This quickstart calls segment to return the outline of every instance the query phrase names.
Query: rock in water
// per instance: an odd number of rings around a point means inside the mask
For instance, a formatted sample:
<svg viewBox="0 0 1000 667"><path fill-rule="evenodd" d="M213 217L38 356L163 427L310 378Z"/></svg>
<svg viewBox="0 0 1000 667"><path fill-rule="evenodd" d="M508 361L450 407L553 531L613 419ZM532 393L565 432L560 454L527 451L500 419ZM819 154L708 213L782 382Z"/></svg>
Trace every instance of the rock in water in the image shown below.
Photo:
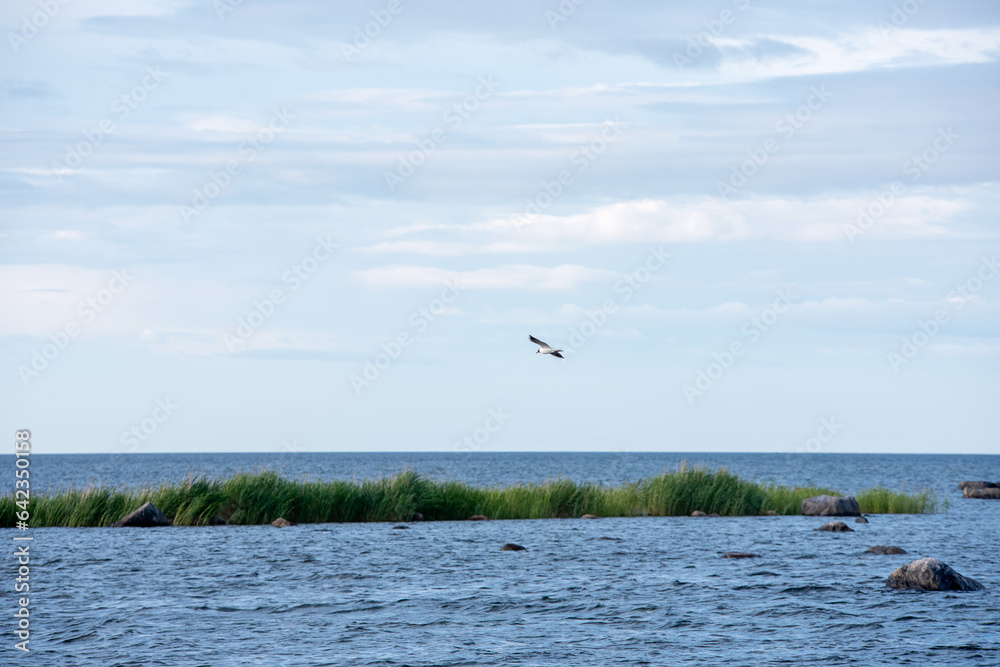
<svg viewBox="0 0 1000 667"><path fill-rule="evenodd" d="M271 522L271 526L280 528L287 527L295 526L296 524L282 517L280 517Z"/></svg>
<svg viewBox="0 0 1000 667"><path fill-rule="evenodd" d="M911 588L940 591L945 590L972 591L984 590L983 585L956 572L946 564L934 558L923 558L898 568L889 575L886 586L898 589Z"/></svg>
<svg viewBox="0 0 1000 667"><path fill-rule="evenodd" d="M220 515L215 515L210 522L210 525L216 526L223 525L227 525L227 520Z"/></svg>
<svg viewBox="0 0 1000 667"><path fill-rule="evenodd" d="M500 551L523 551L528 549L520 545L513 543L507 543L501 547Z"/></svg>
<svg viewBox="0 0 1000 667"><path fill-rule="evenodd" d="M837 521L835 522L829 522L816 529L817 531L838 532L855 532L843 522Z"/></svg>
<svg viewBox="0 0 1000 667"><path fill-rule="evenodd" d="M855 498L850 496L844 497L838 497L826 495L823 495L804 499L801 504L801 514L808 516L860 516L861 514L859 506Z"/></svg>
<svg viewBox="0 0 1000 667"><path fill-rule="evenodd" d="M145 504L122 519L113 523L112 527L151 527L168 526L172 524L161 511L154 506L150 502L146 502Z"/></svg>
<svg viewBox="0 0 1000 667"><path fill-rule="evenodd" d="M468 520L473 521L486 521L490 518L484 515L471 515Z"/></svg>
<svg viewBox="0 0 1000 667"><path fill-rule="evenodd" d="M867 549L865 553L882 555L903 554L907 554L908 552L896 546L876 545Z"/></svg>
<svg viewBox="0 0 1000 667"><path fill-rule="evenodd" d="M414 513L411 518L411 521L416 522L424 521L425 520L423 515L422 514L418 512L414 512Z"/></svg>
<svg viewBox="0 0 1000 667"><path fill-rule="evenodd" d="M991 487L977 488L972 488L968 487L963 490L963 497L967 498L984 499L1000 499L1000 488Z"/></svg>
<svg viewBox="0 0 1000 667"><path fill-rule="evenodd" d="M755 558L759 555L745 552L725 552L722 557L725 558L738 559Z"/></svg>
<svg viewBox="0 0 1000 667"><path fill-rule="evenodd" d="M958 490L972 489L995 488L1000 488L1000 483L984 481L963 481L958 484Z"/></svg>
<svg viewBox="0 0 1000 667"><path fill-rule="evenodd" d="M391 528L394 530L402 530L409 529L409 526L405 525L396 525Z"/></svg>
<svg viewBox="0 0 1000 667"><path fill-rule="evenodd" d="M599 519L600 517L596 515L590 514L584 514L580 517L583 519Z"/></svg>
<svg viewBox="0 0 1000 667"><path fill-rule="evenodd" d="M696 510L692 512L691 516L694 517L706 517L709 515L708 514L704 512L699 510Z"/></svg>
<svg viewBox="0 0 1000 667"><path fill-rule="evenodd" d="M855 521L855 523L861 524L865 524L870 523L868 519L862 516L858 517Z"/></svg>
<svg viewBox="0 0 1000 667"><path fill-rule="evenodd" d="M765 513L766 516L778 516L778 513L774 510L768 509Z"/></svg>

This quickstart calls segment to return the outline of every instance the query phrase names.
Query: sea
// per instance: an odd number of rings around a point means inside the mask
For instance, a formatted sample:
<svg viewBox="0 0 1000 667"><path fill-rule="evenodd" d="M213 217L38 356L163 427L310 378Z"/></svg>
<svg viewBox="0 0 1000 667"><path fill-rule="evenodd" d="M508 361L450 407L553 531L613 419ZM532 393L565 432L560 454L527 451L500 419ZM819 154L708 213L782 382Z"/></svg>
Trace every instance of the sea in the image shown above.
<svg viewBox="0 0 1000 667"><path fill-rule="evenodd" d="M412 469L425 476L488 485L565 478L614 484L694 464L726 469L748 479L794 486L821 486L848 493L880 485L896 490L933 490L949 507L935 515L875 515L846 534L814 531L828 519L802 516L713 518L665 517L409 523L404 530L391 523L150 528L37 528L0 530L7 543L0 622L0 665L111 666L330 666L556 665L560 667L624 665L1000 665L1000 501L963 499L956 485L963 480L1000 481L1000 456L934 455L659 453L281 453L238 454L31 455L32 493L92 485L133 486L182 481L192 475L224 477L238 471L273 469L293 478L362 480ZM894 591L884 585L892 569L930 555L986 586L981 592ZM13 538L30 536L30 653L15 650L18 566ZM2 456L0 486L8 493L14 482L13 456ZM863 553L870 545L898 545L909 554L876 556ZM721 557L726 551L749 551L759 557L737 561ZM525 546L525 551L500 551L508 541Z"/></svg>

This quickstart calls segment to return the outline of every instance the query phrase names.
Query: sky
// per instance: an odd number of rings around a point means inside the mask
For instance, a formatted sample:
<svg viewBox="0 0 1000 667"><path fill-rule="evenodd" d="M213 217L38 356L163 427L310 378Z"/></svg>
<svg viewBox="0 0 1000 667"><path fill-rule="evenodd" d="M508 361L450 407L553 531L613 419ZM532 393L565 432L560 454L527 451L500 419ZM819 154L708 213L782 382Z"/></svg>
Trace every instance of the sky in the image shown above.
<svg viewBox="0 0 1000 667"><path fill-rule="evenodd" d="M701 3L552 1L479 3L382 0L357 3L151 0L14 1L0 8L0 429L29 429L35 453L263 451L654 451L1000 453L998 166L1000 7L988 1L814 2L731 0ZM565 360L535 353L529 334L564 350Z"/></svg>

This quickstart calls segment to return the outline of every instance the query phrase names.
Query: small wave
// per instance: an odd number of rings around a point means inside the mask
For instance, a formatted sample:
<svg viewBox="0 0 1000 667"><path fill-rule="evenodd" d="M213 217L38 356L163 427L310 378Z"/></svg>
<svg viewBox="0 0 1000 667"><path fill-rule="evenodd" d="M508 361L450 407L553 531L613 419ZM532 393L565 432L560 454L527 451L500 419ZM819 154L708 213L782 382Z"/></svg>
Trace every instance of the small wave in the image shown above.
<svg viewBox="0 0 1000 667"><path fill-rule="evenodd" d="M292 605L271 610L271 613L285 613L303 610L306 609L317 609L335 607L338 605L327 603L302 603L300 604Z"/></svg>
<svg viewBox="0 0 1000 667"><path fill-rule="evenodd" d="M71 643L78 641L89 639L93 637L97 637L97 633L92 631L84 633L65 638L57 641L56 643L64 644Z"/></svg>
<svg viewBox="0 0 1000 667"><path fill-rule="evenodd" d="M818 585L804 585L806 586L791 587L781 590L780 592L794 595L799 594L805 594L818 592L838 590L835 587Z"/></svg>
<svg viewBox="0 0 1000 667"><path fill-rule="evenodd" d="M834 624L827 626L826 630L846 630L869 629L884 629L885 626L881 623L875 622L870 623L844 623Z"/></svg>

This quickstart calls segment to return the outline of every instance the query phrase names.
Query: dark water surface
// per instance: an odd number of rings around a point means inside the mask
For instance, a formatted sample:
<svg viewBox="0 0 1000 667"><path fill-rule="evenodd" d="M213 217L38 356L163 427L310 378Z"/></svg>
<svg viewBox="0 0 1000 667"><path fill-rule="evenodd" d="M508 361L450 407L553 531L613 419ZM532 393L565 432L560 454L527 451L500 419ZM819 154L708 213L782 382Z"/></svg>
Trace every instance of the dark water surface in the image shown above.
<svg viewBox="0 0 1000 667"><path fill-rule="evenodd" d="M277 469L288 477L320 479L368 479L390 476L410 468L428 477L485 485L543 481L558 477L615 484L676 469L681 464L703 465L711 469L725 467L742 477L792 486L819 486L850 492L882 485L894 490L934 490L942 494L953 494L958 480L973 479L1000 480L1000 456L977 455L789 454L685 453L344 453L284 453L129 454L57 455L34 455L32 459L32 488L35 492L68 487L82 488L90 484L125 486L182 481L192 474L224 478L242 470ZM0 456L0 470L13 470L13 455ZM13 488L13 474L0 478L0 487Z"/></svg>
<svg viewBox="0 0 1000 667"><path fill-rule="evenodd" d="M728 454L230 454L122 456L113 472L98 474L108 456L36 456L31 460L35 490L100 481L119 485L182 478L193 469L213 476L268 465L293 476L362 478L390 474L409 466L430 476L482 483L541 480L556 476L614 482L671 469L682 459L777 483L823 485L847 491L882 484L892 488L931 488L952 499L949 513L936 515L877 515L850 534L814 532L824 519L803 517L667 518L416 523L398 531L390 524L326 524L277 529L267 526L177 527L153 529L31 529L32 652L24 657L7 645L0 652L0 664L57 665L529 665L788 665L819 664L998 665L1000 654L1000 501L963 500L954 487L960 479L1000 479L1000 457ZM892 569L925 555L938 558L988 587L977 593L890 591L883 586ZM902 546L910 555L874 556L861 553L876 543ZM751 551L761 558L738 561L720 558L729 550ZM505 542L523 544L527 552L500 552ZM5 607L13 609L14 595L6 585ZM3 530L9 545L23 531ZM13 581L15 561L8 555L6 571Z"/></svg>

